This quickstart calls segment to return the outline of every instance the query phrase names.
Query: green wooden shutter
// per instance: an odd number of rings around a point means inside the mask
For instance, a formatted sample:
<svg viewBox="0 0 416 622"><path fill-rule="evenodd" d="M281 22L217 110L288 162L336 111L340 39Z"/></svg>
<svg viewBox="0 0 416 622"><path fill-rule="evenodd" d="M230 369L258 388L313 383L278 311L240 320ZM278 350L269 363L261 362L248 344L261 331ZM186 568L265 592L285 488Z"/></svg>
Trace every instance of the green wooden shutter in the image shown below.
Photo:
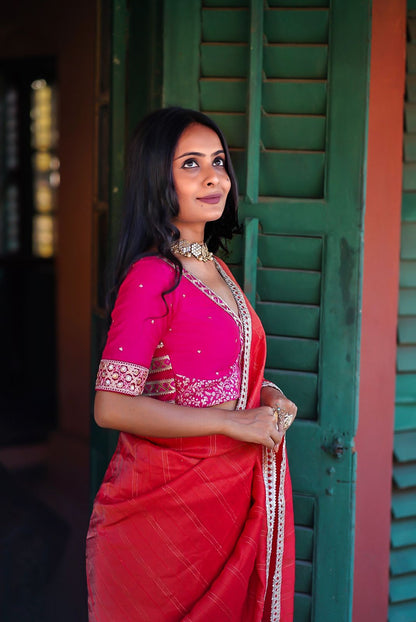
<svg viewBox="0 0 416 622"><path fill-rule="evenodd" d="M241 196L240 215L249 225L249 241L236 238L229 261L240 283L251 283L250 264L255 267L256 307L266 329L268 344L267 377L277 382L299 405L298 419L288 434L289 454L294 491L297 546L295 622L351 620L355 464L353 446L357 412L360 308L360 275L364 156L365 152L368 67L369 3L358 0L268 0L194 0L190 2L165 0L163 104L189 105L207 112L225 130L238 176ZM255 248L252 237L258 218L257 257L243 252Z"/></svg>
<svg viewBox="0 0 416 622"><path fill-rule="evenodd" d="M95 98L95 178L93 236L93 287L91 375L94 380L105 339L107 327L105 305L105 294L108 287L106 276L110 258L116 246L122 205L122 192L124 180L124 163L126 142L136 124L148 111L161 106L161 29L162 11L161 0L145 0L129 3L125 0L103 0L98 3L98 17L96 47ZM98 428L93 421L91 427L91 497L93 498L100 484L116 444L118 433Z"/></svg>
<svg viewBox="0 0 416 622"><path fill-rule="evenodd" d="M390 597L389 622L411 622L416 620L416 199L416 143L415 139L416 121L416 11L408 11L408 31L410 39L408 46L407 61L407 93L405 107L404 162L403 187L399 307L398 314L396 396L394 446L392 512L390 570Z"/></svg>

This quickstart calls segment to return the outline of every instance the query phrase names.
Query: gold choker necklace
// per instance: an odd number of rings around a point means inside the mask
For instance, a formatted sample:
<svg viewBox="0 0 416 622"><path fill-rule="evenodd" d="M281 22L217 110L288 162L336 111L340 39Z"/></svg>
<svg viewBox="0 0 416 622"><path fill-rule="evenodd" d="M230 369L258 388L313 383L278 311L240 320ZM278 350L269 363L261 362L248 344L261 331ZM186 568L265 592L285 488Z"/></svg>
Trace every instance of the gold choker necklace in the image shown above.
<svg viewBox="0 0 416 622"><path fill-rule="evenodd" d="M193 257L200 261L205 262L213 260L213 253L209 251L207 246L205 242L200 243L198 242L190 242L186 240L178 240L171 246L171 250L173 253L181 255L185 257Z"/></svg>

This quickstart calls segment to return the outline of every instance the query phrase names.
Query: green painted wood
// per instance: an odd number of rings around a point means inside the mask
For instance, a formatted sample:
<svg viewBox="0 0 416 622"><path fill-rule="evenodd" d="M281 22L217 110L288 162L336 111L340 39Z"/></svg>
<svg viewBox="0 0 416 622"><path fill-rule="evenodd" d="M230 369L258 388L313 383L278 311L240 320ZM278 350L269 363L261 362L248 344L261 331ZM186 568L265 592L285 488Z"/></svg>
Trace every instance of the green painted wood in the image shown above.
<svg viewBox="0 0 416 622"><path fill-rule="evenodd" d="M258 200L259 186L260 142L261 110L261 92L263 57L263 6L256 0L251 0L250 5L250 38L249 42L250 46L249 64L248 85L248 129L247 152L247 161L246 184L245 190L247 200L254 203Z"/></svg>
<svg viewBox="0 0 416 622"><path fill-rule="evenodd" d="M265 28L265 35L269 43L273 42L286 43L326 43L328 40L329 12L327 9L309 10L302 11L294 9L280 9L274 8L266 11Z"/></svg>
<svg viewBox="0 0 416 622"><path fill-rule="evenodd" d="M296 516L296 521L297 525L308 527L313 527L315 521L315 517L316 503L314 498L309 496L297 494L295 493L293 496L293 500L294 512Z"/></svg>
<svg viewBox="0 0 416 622"><path fill-rule="evenodd" d="M416 355L416 346L410 345L412 346L407 345L403 346L398 346L397 351L397 371L400 372L414 371L415 367Z"/></svg>
<svg viewBox="0 0 416 622"><path fill-rule="evenodd" d="M310 596L302 594L295 593L294 606L294 619L298 622L310 622L312 613L312 600Z"/></svg>
<svg viewBox="0 0 416 622"><path fill-rule="evenodd" d="M279 386L284 388L286 394L296 396L296 403L298 407L297 419L315 420L317 417L317 385L318 379L316 374L301 372L291 372L291 371L266 368L265 376Z"/></svg>
<svg viewBox="0 0 416 622"><path fill-rule="evenodd" d="M406 162L411 162L416 160L416 135L405 134L404 139L404 158Z"/></svg>
<svg viewBox="0 0 416 622"><path fill-rule="evenodd" d="M243 42L247 41L249 34L249 13L248 8L242 8L226 9L222 8L217 10L215 9L203 10L202 15L202 42Z"/></svg>
<svg viewBox="0 0 416 622"><path fill-rule="evenodd" d="M247 93L247 83L246 79L234 79L224 78L220 79L210 78L202 78L199 83L200 87L201 105L201 110L208 112L218 111L225 112L245 112L245 108Z"/></svg>
<svg viewBox="0 0 416 622"><path fill-rule="evenodd" d="M413 103L416 102L416 76L408 74L406 78L406 92L408 101Z"/></svg>
<svg viewBox="0 0 416 622"><path fill-rule="evenodd" d="M259 222L257 218L246 218L244 225L244 262L243 266L244 272L244 283L243 290L254 309L256 306L257 274L257 258Z"/></svg>
<svg viewBox="0 0 416 622"><path fill-rule="evenodd" d="M270 336L267 339L267 360L266 365L273 368L297 371L318 372L319 344L317 340L293 338Z"/></svg>
<svg viewBox="0 0 416 622"><path fill-rule="evenodd" d="M246 174L247 170L246 161L246 151L238 149L232 148L230 152L234 168L237 178L239 188L246 188ZM247 214L248 217L257 216L254 214Z"/></svg>
<svg viewBox="0 0 416 622"><path fill-rule="evenodd" d="M268 301L294 303L319 304L320 300L321 286L321 276L319 272L296 270L286 270L262 268L258 270L258 293L261 301Z"/></svg>
<svg viewBox="0 0 416 622"><path fill-rule="evenodd" d="M404 518L408 518L412 517L416 515L416 496L412 492L404 491L395 491L392 496L392 513L394 517L399 519ZM414 561L416 570L416 555ZM412 552L415 553L416 549Z"/></svg>
<svg viewBox="0 0 416 622"><path fill-rule="evenodd" d="M327 72L328 50L326 45L290 45L270 44L265 46L264 51L264 70L267 78L302 79L322 79L326 78Z"/></svg>
<svg viewBox="0 0 416 622"><path fill-rule="evenodd" d="M239 113L234 114L232 113L214 113L210 112L209 116L216 122L223 132L230 148L244 148L246 142L247 132L247 119L246 115Z"/></svg>
<svg viewBox="0 0 416 622"><path fill-rule="evenodd" d="M263 116L261 124L261 131L262 143L266 149L295 150L306 150L323 151L325 147L325 139L326 121L325 116L273 115Z"/></svg>
<svg viewBox="0 0 416 622"><path fill-rule="evenodd" d="M396 403L416 402L416 373L409 374L402 374L396 376Z"/></svg>
<svg viewBox="0 0 416 622"><path fill-rule="evenodd" d="M402 195L402 220L405 222L416 222L416 194L412 194L411 192L404 192Z"/></svg>
<svg viewBox="0 0 416 622"><path fill-rule="evenodd" d="M263 84L260 93L265 137L260 145L259 185L247 198L245 194L253 170L246 154L248 145L258 151L259 142L252 127L243 139L240 124L232 115L247 115L247 103L256 94L248 86L250 59L250 41L235 41L244 38L241 22L233 25L228 17L218 25L220 9L249 5L223 0L208 0L202 7L216 6L217 18L205 16L205 38L193 54L200 57L199 77L195 86L200 94L199 106L205 111L231 115L225 122L233 142L232 156L241 189L240 219L259 218L262 232L259 240L257 286L259 307L273 324L272 305L285 321L287 334L280 334L278 326L270 328L269 337L282 348L283 341L316 347L319 338L319 356L314 363L319 373L268 368L265 375L280 385L299 404L299 414L287 437L295 497L309 497L316 506L313 513L311 561L313 605L309 594L296 594L296 622L306 619L322 622L351 620L351 600L355 461L351 441L355 432L358 376L361 243L363 180L367 103L369 20L369 2L332 0L328 22L328 45L307 43L317 34L312 18L306 40L295 45L275 44L265 41L262 66ZM292 16L295 8L307 5L315 15L317 6L329 6L324 0L283 2L288 10L281 20L303 19L296 33L287 26L281 36L297 36L306 25L305 13ZM345 438L346 451L339 461L321 448L331 446L335 434ZM243 256L240 240L232 249L234 274L243 282ZM262 7L265 21L271 6L279 6L279 2L253 2L250 6L250 20ZM183 56L173 59L174 71L170 80L188 70ZM319 253L308 256L302 238L316 238ZM291 118L280 131L273 126L273 114L284 114ZM305 315L305 325L291 329L287 313L290 307L294 308L293 325ZM296 268L290 262L272 269L262 260L291 262L298 249ZM177 21L187 20L183 3L173 18ZM294 252L283 252L278 236L289 238L283 243ZM296 114L320 116L318 122L313 118L291 119ZM263 236L277 236L263 247ZM268 140L285 140L270 148ZM299 541L303 546L305 537L302 532ZM308 331L319 332L310 339ZM290 330L298 332L291 340ZM257 123L262 117L252 114ZM264 21L265 33L270 25Z"/></svg>
<svg viewBox="0 0 416 622"><path fill-rule="evenodd" d="M416 429L416 401L412 404L402 404L396 405L395 412L395 431L404 431L409 430Z"/></svg>
<svg viewBox="0 0 416 622"><path fill-rule="evenodd" d="M409 162L404 162L403 167L403 190L408 192L412 190L412 192L416 190L416 164Z"/></svg>
<svg viewBox="0 0 416 622"><path fill-rule="evenodd" d="M403 174L402 235L400 273L400 287L399 312L397 338L398 343L396 389L395 430L395 459L393 465L393 485L391 543L391 568L389 620L416 620L416 571L409 575L409 569L416 570L416 508L414 491L416 486L416 466L414 444L416 440L416 373L416 308L416 251L414 247L416 240L416 196L413 192L416 181L416 142L415 138L416 124L416 107L414 103L416 96L416 76L410 74L416 70L416 46L410 42L407 47L407 101L405 105L404 166ZM416 22L408 13L408 34L412 41L416 35Z"/></svg>
<svg viewBox="0 0 416 622"><path fill-rule="evenodd" d="M327 201L320 199L316 200L311 198L305 199L286 197L259 197L259 204L257 209L261 211L261 218L262 232L265 234L272 234L277 235L282 234L299 236L300 235L322 237L328 225ZM241 200L239 208L240 219L256 215L256 208L242 200ZM295 212L302 221L302 229L297 225L293 215Z"/></svg>
<svg viewBox="0 0 416 622"><path fill-rule="evenodd" d="M406 57L407 65L407 72L410 73L416 73L416 44L413 42L408 42L407 47Z"/></svg>
<svg viewBox="0 0 416 622"><path fill-rule="evenodd" d="M400 263L400 287L412 287L416 288L416 261L412 260L402 260Z"/></svg>
<svg viewBox="0 0 416 622"><path fill-rule="evenodd" d="M296 526L295 529L296 553L296 559L304 561L311 561L313 556L313 538L314 534L312 529L305 527L300 526Z"/></svg>
<svg viewBox="0 0 416 622"><path fill-rule="evenodd" d="M259 235L259 258L262 266L274 268L305 269L317 271L321 271L323 242L321 238L278 235L279 236L267 235Z"/></svg>
<svg viewBox="0 0 416 622"><path fill-rule="evenodd" d="M392 605L389 607L388 618L389 622L411 622L416 619L416 603L410 602L406 603L402 603L397 605Z"/></svg>
<svg viewBox="0 0 416 622"><path fill-rule="evenodd" d="M402 550L393 551L391 555L391 564L390 569L393 576L406 573L416 572L416 547L409 547Z"/></svg>
<svg viewBox="0 0 416 622"><path fill-rule="evenodd" d="M325 80L297 80L289 79L285 80L273 79L268 79L263 82L263 90L262 101L263 107L266 113L292 114L302 114L323 115L326 113L327 91L327 84Z"/></svg>
<svg viewBox="0 0 416 622"><path fill-rule="evenodd" d="M232 44L228 45L222 44L208 43L201 45L201 62L200 69L202 77L216 77L239 78L246 77L249 58L249 50L247 44Z"/></svg>
<svg viewBox="0 0 416 622"><path fill-rule="evenodd" d="M225 2L224 4L224 0L203 0L202 5L205 7L223 7L225 3L228 8L229 7L237 7L248 6L249 4L249 0L227 0L226 4Z"/></svg>
<svg viewBox="0 0 416 622"><path fill-rule="evenodd" d="M329 7L329 0L268 0L268 5L271 7L286 7L291 8L298 7L296 8L305 7Z"/></svg>
<svg viewBox="0 0 416 622"><path fill-rule="evenodd" d="M390 582L390 591L389 589L390 601L391 603L395 603L410 600L415 598L416 592L416 572L411 574L400 577L394 577Z"/></svg>
<svg viewBox="0 0 416 622"><path fill-rule="evenodd" d="M265 196L299 197L310 198L319 198L323 196L324 186L325 154L321 152L291 151L275 151L269 150L261 153L260 164L260 193ZM299 184L299 174L302 170L302 184Z"/></svg>
<svg viewBox="0 0 416 622"><path fill-rule="evenodd" d="M313 569L313 565L311 562L303 561L297 561L295 574L296 578L295 585L295 591L298 593L310 594L312 590Z"/></svg>
<svg viewBox="0 0 416 622"><path fill-rule="evenodd" d="M416 431L409 433L396 433L394 439L394 454L396 458L399 462L407 462L412 460L416 460Z"/></svg>
<svg viewBox="0 0 416 622"><path fill-rule="evenodd" d="M407 344L416 343L416 315L413 317L400 317L398 323L398 344ZM415 357L414 366L415 371L416 369L416 359Z"/></svg>
<svg viewBox="0 0 416 622"><path fill-rule="evenodd" d="M304 337L316 340L319 336L319 322L320 318L319 307L310 305L257 302L256 310L261 320L266 333L270 335L277 335L289 337Z"/></svg>
<svg viewBox="0 0 416 622"><path fill-rule="evenodd" d="M129 3L129 21L127 71L129 86L127 96L127 135L131 136L138 123L149 111L160 107L162 94L162 74L160 70L163 60L163 49L160 43L163 30L163 0L141 0L141 2ZM141 24L141 33L137 31L137 24ZM135 80L140 81L140 88L135 84ZM136 70L140 66L140 73Z"/></svg>
<svg viewBox="0 0 416 622"><path fill-rule="evenodd" d="M199 69L199 56L198 52L201 35L201 13L200 0L164 0L163 33L163 106L176 105L191 108L199 108L199 91L198 87ZM175 68L179 62L186 63L186 71L178 73ZM176 18L179 14L183 17L179 20Z"/></svg>
<svg viewBox="0 0 416 622"><path fill-rule="evenodd" d="M416 464L409 463L411 464L398 464L394 465L393 470L393 480L395 484L399 489L403 489L412 487L416 487ZM414 419L414 427L416 427L416 419ZM416 406L414 411L416 415Z"/></svg>
<svg viewBox="0 0 416 622"><path fill-rule="evenodd" d="M107 235L96 241L107 248L98 248L96 252L107 257L111 254L111 242L117 238L120 220L122 195L121 190L124 178L124 164L126 121L125 115L126 101L126 68L127 48L128 12L126 0L114 0L111 5L111 21L112 25L110 97L111 101L109 131L110 136L109 163L109 204L108 208ZM102 480L110 458L115 448L118 437L118 433L112 431L100 429L94 422L91 415L90 485L91 501L93 500ZM95 376L101 352L105 326L102 319L93 308L92 321L92 338L91 347L93 364L95 368L92 372L92 377ZM91 414L94 412L91 398Z"/></svg>
<svg viewBox="0 0 416 622"><path fill-rule="evenodd" d="M416 545L416 517L411 519L403 520L392 523L391 530L391 538L392 546L396 548L413 545Z"/></svg>
<svg viewBox="0 0 416 622"><path fill-rule="evenodd" d="M408 315L413 315L416 307L416 288L401 288L399 294L399 313L401 316Z"/></svg>
<svg viewBox="0 0 416 622"><path fill-rule="evenodd" d="M416 132L416 104L407 102L406 101L404 111L405 109L405 131L408 133L412 133Z"/></svg>
<svg viewBox="0 0 416 622"><path fill-rule="evenodd" d="M416 223L403 223L401 231L401 259L407 259L416 260Z"/></svg>

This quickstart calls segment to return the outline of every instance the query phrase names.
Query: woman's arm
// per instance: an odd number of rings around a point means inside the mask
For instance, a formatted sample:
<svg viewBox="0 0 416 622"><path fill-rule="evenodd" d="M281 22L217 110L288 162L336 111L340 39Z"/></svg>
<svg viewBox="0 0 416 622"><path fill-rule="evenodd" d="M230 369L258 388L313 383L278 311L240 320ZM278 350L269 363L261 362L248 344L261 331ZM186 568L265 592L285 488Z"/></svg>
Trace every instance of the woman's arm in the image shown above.
<svg viewBox="0 0 416 622"><path fill-rule="evenodd" d="M96 391L94 414L96 423L101 427L119 430L139 436L167 438L181 437L204 436L216 434L223 434L237 440L260 444L270 448L277 448L283 435L277 429L272 407L267 406L241 411L231 411L213 407L207 408L196 408L181 406L144 396L133 397L109 391Z"/></svg>

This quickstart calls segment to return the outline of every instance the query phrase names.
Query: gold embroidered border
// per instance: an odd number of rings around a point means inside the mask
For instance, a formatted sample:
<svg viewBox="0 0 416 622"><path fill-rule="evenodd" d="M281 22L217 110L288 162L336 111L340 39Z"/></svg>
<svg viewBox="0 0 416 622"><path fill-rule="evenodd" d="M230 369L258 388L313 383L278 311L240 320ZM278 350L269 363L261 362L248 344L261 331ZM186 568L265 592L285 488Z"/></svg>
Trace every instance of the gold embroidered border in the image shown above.
<svg viewBox="0 0 416 622"><path fill-rule="evenodd" d="M153 381L147 381L144 387L143 394L152 397L162 395L167 395L174 394L176 391L175 381L173 377L168 379L159 380Z"/></svg>
<svg viewBox="0 0 416 622"><path fill-rule="evenodd" d="M103 390L122 393L127 395L136 396L142 393L148 374L148 369L140 365L132 363L106 359L102 359L98 369L95 387L96 390Z"/></svg>
<svg viewBox="0 0 416 622"><path fill-rule="evenodd" d="M158 357L153 357L150 368L149 373L150 374L167 371L172 369L171 361L169 355L165 355Z"/></svg>

